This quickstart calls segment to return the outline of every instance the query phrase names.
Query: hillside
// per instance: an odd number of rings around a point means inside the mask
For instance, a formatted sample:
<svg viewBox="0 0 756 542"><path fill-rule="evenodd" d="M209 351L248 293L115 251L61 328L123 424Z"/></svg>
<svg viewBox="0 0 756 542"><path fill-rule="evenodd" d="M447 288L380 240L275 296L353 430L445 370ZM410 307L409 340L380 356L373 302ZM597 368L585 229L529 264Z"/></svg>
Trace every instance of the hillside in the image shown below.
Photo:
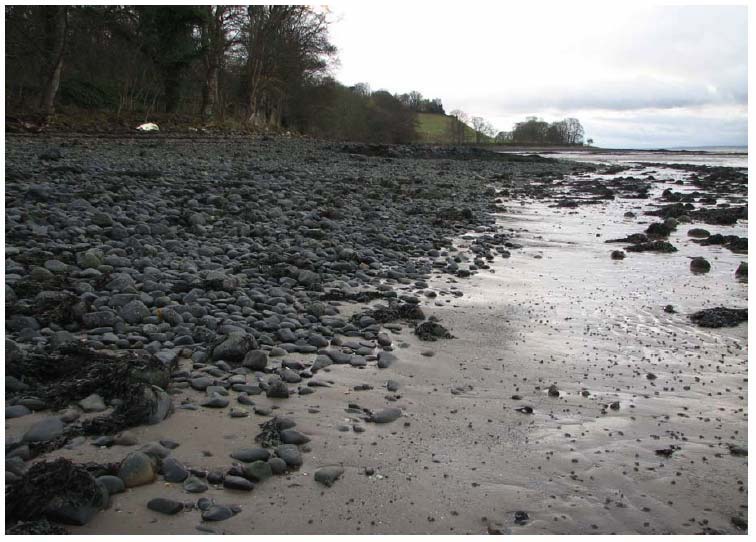
<svg viewBox="0 0 756 542"><path fill-rule="evenodd" d="M420 143L443 143L447 144L454 143L452 135L452 123L459 122L451 116L431 113L417 113L417 119L418 123L417 128ZM475 132L471 127L463 124L464 136L464 143L473 143L476 141ZM491 138L481 134L480 141L484 143L488 143L492 142Z"/></svg>

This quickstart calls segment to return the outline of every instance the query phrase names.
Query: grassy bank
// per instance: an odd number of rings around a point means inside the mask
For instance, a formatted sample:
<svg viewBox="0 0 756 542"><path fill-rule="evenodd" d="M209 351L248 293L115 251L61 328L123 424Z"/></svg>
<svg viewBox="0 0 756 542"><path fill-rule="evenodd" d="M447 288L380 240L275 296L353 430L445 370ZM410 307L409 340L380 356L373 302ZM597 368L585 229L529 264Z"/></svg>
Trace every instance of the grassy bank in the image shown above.
<svg viewBox="0 0 756 542"><path fill-rule="evenodd" d="M453 116L430 113L417 113L417 132L419 137L418 142L423 143L448 144L455 143L453 133L457 133L453 130L454 123L460 123ZM469 126L462 124L465 143L476 143L476 132ZM480 143L491 143L492 139L482 134L478 134Z"/></svg>

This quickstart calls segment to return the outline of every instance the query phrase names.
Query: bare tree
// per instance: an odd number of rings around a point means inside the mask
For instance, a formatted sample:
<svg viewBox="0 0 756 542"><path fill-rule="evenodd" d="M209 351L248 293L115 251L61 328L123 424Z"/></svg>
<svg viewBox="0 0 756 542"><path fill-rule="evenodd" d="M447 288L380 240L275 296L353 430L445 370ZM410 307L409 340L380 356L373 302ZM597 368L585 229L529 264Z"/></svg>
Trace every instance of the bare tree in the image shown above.
<svg viewBox="0 0 756 542"><path fill-rule="evenodd" d="M574 118L567 118L564 122L566 123L567 129L567 143L573 145L580 144L583 142L584 132L583 128L581 124L578 119Z"/></svg>
<svg viewBox="0 0 756 542"><path fill-rule="evenodd" d="M475 137L476 143L481 143L481 137L485 128L486 122L483 118L478 116L474 116L471 120L473 130L475 131Z"/></svg>
<svg viewBox="0 0 756 542"><path fill-rule="evenodd" d="M482 133L488 137L493 139L495 136L497 132L495 128L490 122L486 121L485 121L482 129Z"/></svg>
<svg viewBox="0 0 756 542"><path fill-rule="evenodd" d="M371 89L369 84L364 82L353 85L352 90L358 95L366 97L371 95Z"/></svg>
<svg viewBox="0 0 756 542"><path fill-rule="evenodd" d="M41 96L40 107L43 114L48 117L54 113L54 102L60 83L66 39L68 20L68 6L44 6L40 8L44 19L44 29L45 79Z"/></svg>
<svg viewBox="0 0 756 542"><path fill-rule="evenodd" d="M328 40L326 14L308 6L272 5L268 6L254 5L247 8L249 20L247 32L248 38L247 85L248 121L251 125L261 127L280 127L285 103L292 90L300 87L308 77L321 72L327 67L327 58L335 53L335 48Z"/></svg>
<svg viewBox="0 0 756 542"><path fill-rule="evenodd" d="M421 105L423 101L423 97L421 93L417 91L411 91L408 95L408 104L407 102L408 107L414 111L419 111Z"/></svg>

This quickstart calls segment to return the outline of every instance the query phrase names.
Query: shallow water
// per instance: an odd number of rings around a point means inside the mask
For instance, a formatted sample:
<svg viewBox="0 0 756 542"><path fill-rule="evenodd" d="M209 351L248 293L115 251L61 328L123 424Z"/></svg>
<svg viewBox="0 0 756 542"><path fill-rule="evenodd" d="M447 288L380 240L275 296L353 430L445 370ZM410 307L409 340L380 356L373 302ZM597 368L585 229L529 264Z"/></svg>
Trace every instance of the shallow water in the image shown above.
<svg viewBox="0 0 756 542"><path fill-rule="evenodd" d="M607 244L603 241L642 231L657 218L641 215L653 200L619 199L596 205L585 205L576 209L552 208L540 201L527 200L518 205L508 204L498 218L500 228L513 231L525 248L493 266L495 272L471 299L484 306L494 301L502 305L516 334L504 343L508 358L530 363L530 369L519 373L526 401L537 409L528 438L534 464L540 463L538 484L554 498L534 510L535 521L514 530L523 533L697 533L706 531L737 532L729 518L747 512L747 459L731 456L727 444L747 445L747 325L712 330L693 326L687 315L705 307L747 307L747 286L733 277L739 263L748 258L718 246L700 246L687 237L687 229L704 226L713 233L748 235L745 221L729 227L682 223L669 239L679 250L674 254L628 253L625 260L612 261L608 254L624 244ZM704 256L712 263L712 272L696 276L689 271L689 257ZM672 181L685 177L685 173L654 167L654 176ZM667 183L654 185L652 197L671 185L676 192L693 189ZM681 447L669 458L659 457L654 451L672 446ZM545 390L552 384L559 386L561 397L548 397ZM640 167L628 173L643 178L651 171ZM662 307L671 303L678 313L668 315ZM638 214L634 219L623 218L628 209ZM607 408L613 401L619 401L618 411ZM646 378L647 372L657 375L653 381Z"/></svg>
<svg viewBox="0 0 756 542"><path fill-rule="evenodd" d="M704 152L679 152L671 151L667 152L633 151L623 151L613 152L609 150L592 152L588 151L575 151L537 152L541 155L552 158L573 160L583 162L592 162L608 164L621 164L647 162L667 164L684 164L722 166L748 168L748 154L741 149L734 149L729 151L721 150L716 150Z"/></svg>

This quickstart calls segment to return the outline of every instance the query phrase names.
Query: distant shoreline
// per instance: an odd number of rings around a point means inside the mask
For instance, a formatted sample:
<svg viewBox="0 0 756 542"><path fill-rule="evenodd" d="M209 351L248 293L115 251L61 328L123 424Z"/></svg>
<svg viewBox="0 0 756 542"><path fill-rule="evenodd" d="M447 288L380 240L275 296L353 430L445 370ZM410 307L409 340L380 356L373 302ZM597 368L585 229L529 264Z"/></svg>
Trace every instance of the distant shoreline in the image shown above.
<svg viewBox="0 0 756 542"><path fill-rule="evenodd" d="M247 138L286 138L320 140L332 143L348 143L341 140L328 140L300 134L292 134L257 132L242 130L201 130L189 126L171 127L156 133L140 133L130 127L120 126L109 126L99 130L84 126L66 127L51 126L44 129L26 129L11 125L10 129L6 118L6 137L20 137L37 138L66 136L81 138L114 139L128 138L149 139L189 139L193 140ZM747 147L743 147L744 151L720 151L716 149L737 149L742 147L736 146L708 147L685 149L667 149L607 148L574 145L564 146L555 145L551 146L503 145L480 143L467 143L460 145L445 143L416 142L404 145L423 147L476 147L494 152L517 154L557 154L566 152L597 156L620 153L631 154L677 154L681 155L700 154L739 156L748 156Z"/></svg>
<svg viewBox="0 0 756 542"><path fill-rule="evenodd" d="M505 152L518 153L529 152L541 154L571 152L587 154L596 154L601 155L605 154L628 153L654 153L677 154L722 154L748 156L747 146L745 151L740 152L726 151L717 151L715 147L703 148L699 150L683 149L667 149L663 148L651 149L611 148L588 147L566 146L490 146L489 148L498 152ZM738 147L720 147L724 149Z"/></svg>

